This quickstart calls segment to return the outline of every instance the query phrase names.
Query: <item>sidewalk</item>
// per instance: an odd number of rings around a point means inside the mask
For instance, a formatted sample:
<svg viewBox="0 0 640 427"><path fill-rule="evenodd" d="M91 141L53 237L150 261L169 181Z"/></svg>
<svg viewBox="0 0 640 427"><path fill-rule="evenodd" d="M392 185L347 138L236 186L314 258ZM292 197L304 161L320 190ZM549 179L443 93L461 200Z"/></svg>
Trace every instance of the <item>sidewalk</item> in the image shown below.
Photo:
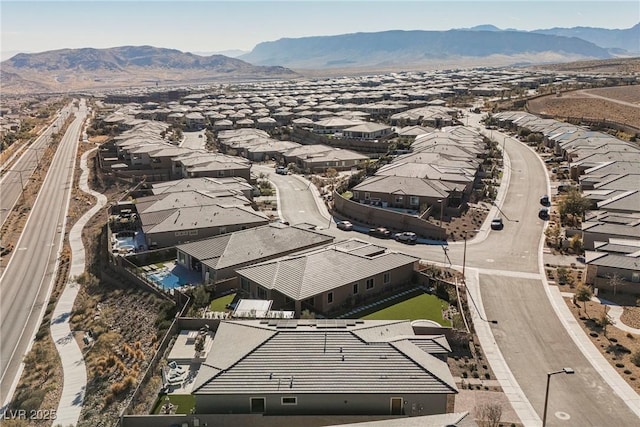
<svg viewBox="0 0 640 427"><path fill-rule="evenodd" d="M106 196L89 189L87 182L88 178L87 156L97 148L83 154L80 163L82 174L79 181L80 190L97 197L97 204L84 214L72 228L69 235L69 240L72 253L68 282L64 289L52 314L51 327L51 335L60 356L63 369L63 389L57 412L56 425L76 425L79 419L84 399L87 378L86 369L82 353L75 340L69 324L72 312L73 305L78 292L78 284L73 279L85 271L85 252L81 237L84 226L92 216L100 210L106 203Z"/></svg>

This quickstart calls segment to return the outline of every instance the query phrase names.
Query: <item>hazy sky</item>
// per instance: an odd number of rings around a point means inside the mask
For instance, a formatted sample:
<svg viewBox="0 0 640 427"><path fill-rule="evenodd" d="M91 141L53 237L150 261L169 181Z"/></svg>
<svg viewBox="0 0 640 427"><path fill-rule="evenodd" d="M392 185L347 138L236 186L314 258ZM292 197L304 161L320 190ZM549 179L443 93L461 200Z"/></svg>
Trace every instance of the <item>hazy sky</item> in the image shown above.
<svg viewBox="0 0 640 427"><path fill-rule="evenodd" d="M149 45L193 52L207 52L234 49L251 50L257 43L282 38L393 30L443 30L486 24L526 30L555 27L590 26L609 28L629 28L640 21L640 1L592 1L586 0L564 1L543 0L475 1L433 1L429 0L397 1L356 0L352 1L281 1L271 0L249 1L54 1L2 1L0 2L1 28L0 45L3 59L19 52L36 52L65 48L95 47L100 48L127 45Z"/></svg>

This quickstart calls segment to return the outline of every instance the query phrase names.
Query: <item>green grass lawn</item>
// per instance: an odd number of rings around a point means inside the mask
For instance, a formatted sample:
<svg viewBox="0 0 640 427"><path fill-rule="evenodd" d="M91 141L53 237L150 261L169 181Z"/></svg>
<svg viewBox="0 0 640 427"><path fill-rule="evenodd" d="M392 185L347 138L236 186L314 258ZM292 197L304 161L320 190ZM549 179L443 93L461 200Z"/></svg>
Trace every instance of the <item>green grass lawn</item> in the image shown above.
<svg viewBox="0 0 640 427"><path fill-rule="evenodd" d="M228 295L212 300L210 304L210 310L213 311L224 312L226 309L226 305L230 303L234 300L236 294L234 293L233 293Z"/></svg>
<svg viewBox="0 0 640 427"><path fill-rule="evenodd" d="M379 310L365 316L362 318L369 320L401 320L406 319L410 320L425 319L433 320L444 326L450 326L450 320L442 318L442 311L448 307L448 303L438 298L434 295L422 294Z"/></svg>
<svg viewBox="0 0 640 427"><path fill-rule="evenodd" d="M175 414L191 414L193 409L195 406L195 396L191 395L175 395L171 394L173 395L168 395L171 403L174 405L175 410ZM166 396L165 394L159 396L153 409L151 414L159 414L163 405L165 404L167 394Z"/></svg>

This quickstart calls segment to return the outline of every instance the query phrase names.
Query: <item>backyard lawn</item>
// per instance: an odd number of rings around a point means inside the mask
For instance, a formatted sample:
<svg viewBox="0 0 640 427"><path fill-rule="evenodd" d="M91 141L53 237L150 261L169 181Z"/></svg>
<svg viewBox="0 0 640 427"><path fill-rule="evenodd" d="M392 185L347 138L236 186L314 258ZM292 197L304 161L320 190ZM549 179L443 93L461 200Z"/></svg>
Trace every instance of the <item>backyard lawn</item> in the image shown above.
<svg viewBox="0 0 640 427"><path fill-rule="evenodd" d="M363 319L372 320L402 320L406 319L410 320L425 319L433 320L439 323L443 326L451 326L450 320L442 318L442 311L447 309L448 303L438 298L434 295L422 294L409 299L376 311L363 317Z"/></svg>
<svg viewBox="0 0 640 427"><path fill-rule="evenodd" d="M175 409L173 413L178 414L191 414L193 409L195 406L195 396L191 395L185 395L173 394L169 395L170 403L173 404ZM159 414L163 406L166 402L167 395L164 394L159 396L157 401L152 412L154 414Z"/></svg>
<svg viewBox="0 0 640 427"><path fill-rule="evenodd" d="M215 299L211 301L210 306L210 311L225 312L227 304L230 304L234 300L236 293L231 293L233 294L226 295Z"/></svg>

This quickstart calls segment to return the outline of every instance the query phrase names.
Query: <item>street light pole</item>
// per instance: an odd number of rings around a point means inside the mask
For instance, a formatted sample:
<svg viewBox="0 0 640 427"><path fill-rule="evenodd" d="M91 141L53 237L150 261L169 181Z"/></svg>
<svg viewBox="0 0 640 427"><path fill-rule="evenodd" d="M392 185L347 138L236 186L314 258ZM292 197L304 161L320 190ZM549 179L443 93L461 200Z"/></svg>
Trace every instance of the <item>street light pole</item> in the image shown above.
<svg viewBox="0 0 640 427"><path fill-rule="evenodd" d="M571 368L566 367L560 370L547 373L546 390L545 394L544 407L543 414L542 427L546 427L547 410L548 404L548 400L550 381L551 376L560 373L573 374L576 372Z"/></svg>

